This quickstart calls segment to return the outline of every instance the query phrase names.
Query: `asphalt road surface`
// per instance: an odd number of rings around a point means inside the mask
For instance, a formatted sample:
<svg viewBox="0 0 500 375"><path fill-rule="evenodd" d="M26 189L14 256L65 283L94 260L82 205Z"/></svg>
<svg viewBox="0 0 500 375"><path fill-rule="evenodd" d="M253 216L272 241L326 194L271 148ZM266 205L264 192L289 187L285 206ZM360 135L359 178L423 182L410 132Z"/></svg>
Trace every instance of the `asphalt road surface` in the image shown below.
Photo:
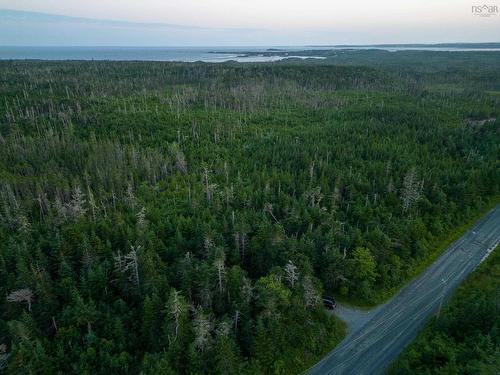
<svg viewBox="0 0 500 375"><path fill-rule="evenodd" d="M438 314L441 306L468 274L472 272L491 252L500 241L500 205L497 206L475 224L460 238L449 246L439 258L383 305L377 307L363 323L354 325L346 337L338 346L307 372L309 374L343 374L368 375L382 374L388 366L414 338L419 330L432 315Z"/></svg>

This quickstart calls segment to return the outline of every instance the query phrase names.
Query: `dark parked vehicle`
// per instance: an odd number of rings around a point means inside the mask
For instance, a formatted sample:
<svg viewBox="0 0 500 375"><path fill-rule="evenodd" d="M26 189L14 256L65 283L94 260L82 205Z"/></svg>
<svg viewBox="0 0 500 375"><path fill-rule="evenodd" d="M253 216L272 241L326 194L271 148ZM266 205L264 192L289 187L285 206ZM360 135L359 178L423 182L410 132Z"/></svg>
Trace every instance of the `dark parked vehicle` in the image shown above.
<svg viewBox="0 0 500 375"><path fill-rule="evenodd" d="M331 297L327 296L324 296L323 299L323 303L326 308L330 310L334 310L335 309L337 305L335 299Z"/></svg>

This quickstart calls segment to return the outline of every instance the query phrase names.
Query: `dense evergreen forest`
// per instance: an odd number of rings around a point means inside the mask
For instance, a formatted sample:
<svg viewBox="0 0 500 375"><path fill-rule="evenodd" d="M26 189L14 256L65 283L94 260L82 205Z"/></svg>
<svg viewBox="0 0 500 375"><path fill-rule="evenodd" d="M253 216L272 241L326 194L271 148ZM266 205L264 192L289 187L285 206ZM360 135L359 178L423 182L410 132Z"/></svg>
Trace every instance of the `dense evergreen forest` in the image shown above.
<svg viewBox="0 0 500 375"><path fill-rule="evenodd" d="M295 374L310 366L344 337L344 325L322 307L321 296L327 293L349 301L374 304L395 290L433 256L437 245L499 198L500 186L500 53L474 58L475 53L400 53L378 58L378 52L346 53L343 63L334 57L318 62L286 61L272 64L123 62L66 62L0 61L0 327L0 370L8 374L202 374Z"/></svg>
<svg viewBox="0 0 500 375"><path fill-rule="evenodd" d="M438 317L432 320L418 336L416 340L400 357L392 366L389 372L390 375L406 374L476 374L487 375L500 373L500 252L498 248L478 270L476 270L458 290L448 304L444 306Z"/></svg>

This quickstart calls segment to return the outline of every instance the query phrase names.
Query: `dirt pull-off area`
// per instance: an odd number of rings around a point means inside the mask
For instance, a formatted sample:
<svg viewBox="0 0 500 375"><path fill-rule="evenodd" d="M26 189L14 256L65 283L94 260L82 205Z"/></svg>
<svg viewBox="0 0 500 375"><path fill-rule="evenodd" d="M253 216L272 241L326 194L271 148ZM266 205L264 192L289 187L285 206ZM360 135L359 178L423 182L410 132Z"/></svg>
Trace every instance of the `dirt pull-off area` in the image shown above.
<svg viewBox="0 0 500 375"><path fill-rule="evenodd" d="M375 314L379 310L381 306L378 306L369 310L364 310L360 309L337 304L337 308L335 309L334 313L347 324L347 331L348 335L358 330L368 322Z"/></svg>

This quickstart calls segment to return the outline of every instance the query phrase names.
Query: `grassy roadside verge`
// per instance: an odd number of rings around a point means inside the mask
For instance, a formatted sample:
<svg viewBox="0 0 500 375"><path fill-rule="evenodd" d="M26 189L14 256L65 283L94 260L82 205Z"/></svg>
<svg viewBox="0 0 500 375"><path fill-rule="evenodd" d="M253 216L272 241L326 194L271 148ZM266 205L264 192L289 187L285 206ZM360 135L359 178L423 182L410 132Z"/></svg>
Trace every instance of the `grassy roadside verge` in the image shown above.
<svg viewBox="0 0 500 375"><path fill-rule="evenodd" d="M495 196L490 199L486 205L462 224L456 227L452 230L443 238L435 242L432 247L434 250L430 252L427 256L415 262L410 272L398 286L390 289L376 291L374 295L370 300L366 300L357 298L351 298L339 295L334 296L341 304L352 307L367 310L385 302L389 299L408 283L412 279L423 271L427 267L431 264L445 251L448 246L462 236L465 231L497 205L500 203L500 196Z"/></svg>
<svg viewBox="0 0 500 375"><path fill-rule="evenodd" d="M300 362L293 371L286 370L282 372L277 371L276 374L291 374L289 373L304 374L309 369L315 365L340 343L345 337L347 333L347 324L334 314L326 311L323 313L327 314L330 321L331 329L324 333L327 344L325 345L321 345L322 350L318 350L317 354L313 354L308 350L304 350L298 344L297 351L288 353L289 358L282 361L283 363ZM317 339L311 338L311 342L318 341Z"/></svg>

